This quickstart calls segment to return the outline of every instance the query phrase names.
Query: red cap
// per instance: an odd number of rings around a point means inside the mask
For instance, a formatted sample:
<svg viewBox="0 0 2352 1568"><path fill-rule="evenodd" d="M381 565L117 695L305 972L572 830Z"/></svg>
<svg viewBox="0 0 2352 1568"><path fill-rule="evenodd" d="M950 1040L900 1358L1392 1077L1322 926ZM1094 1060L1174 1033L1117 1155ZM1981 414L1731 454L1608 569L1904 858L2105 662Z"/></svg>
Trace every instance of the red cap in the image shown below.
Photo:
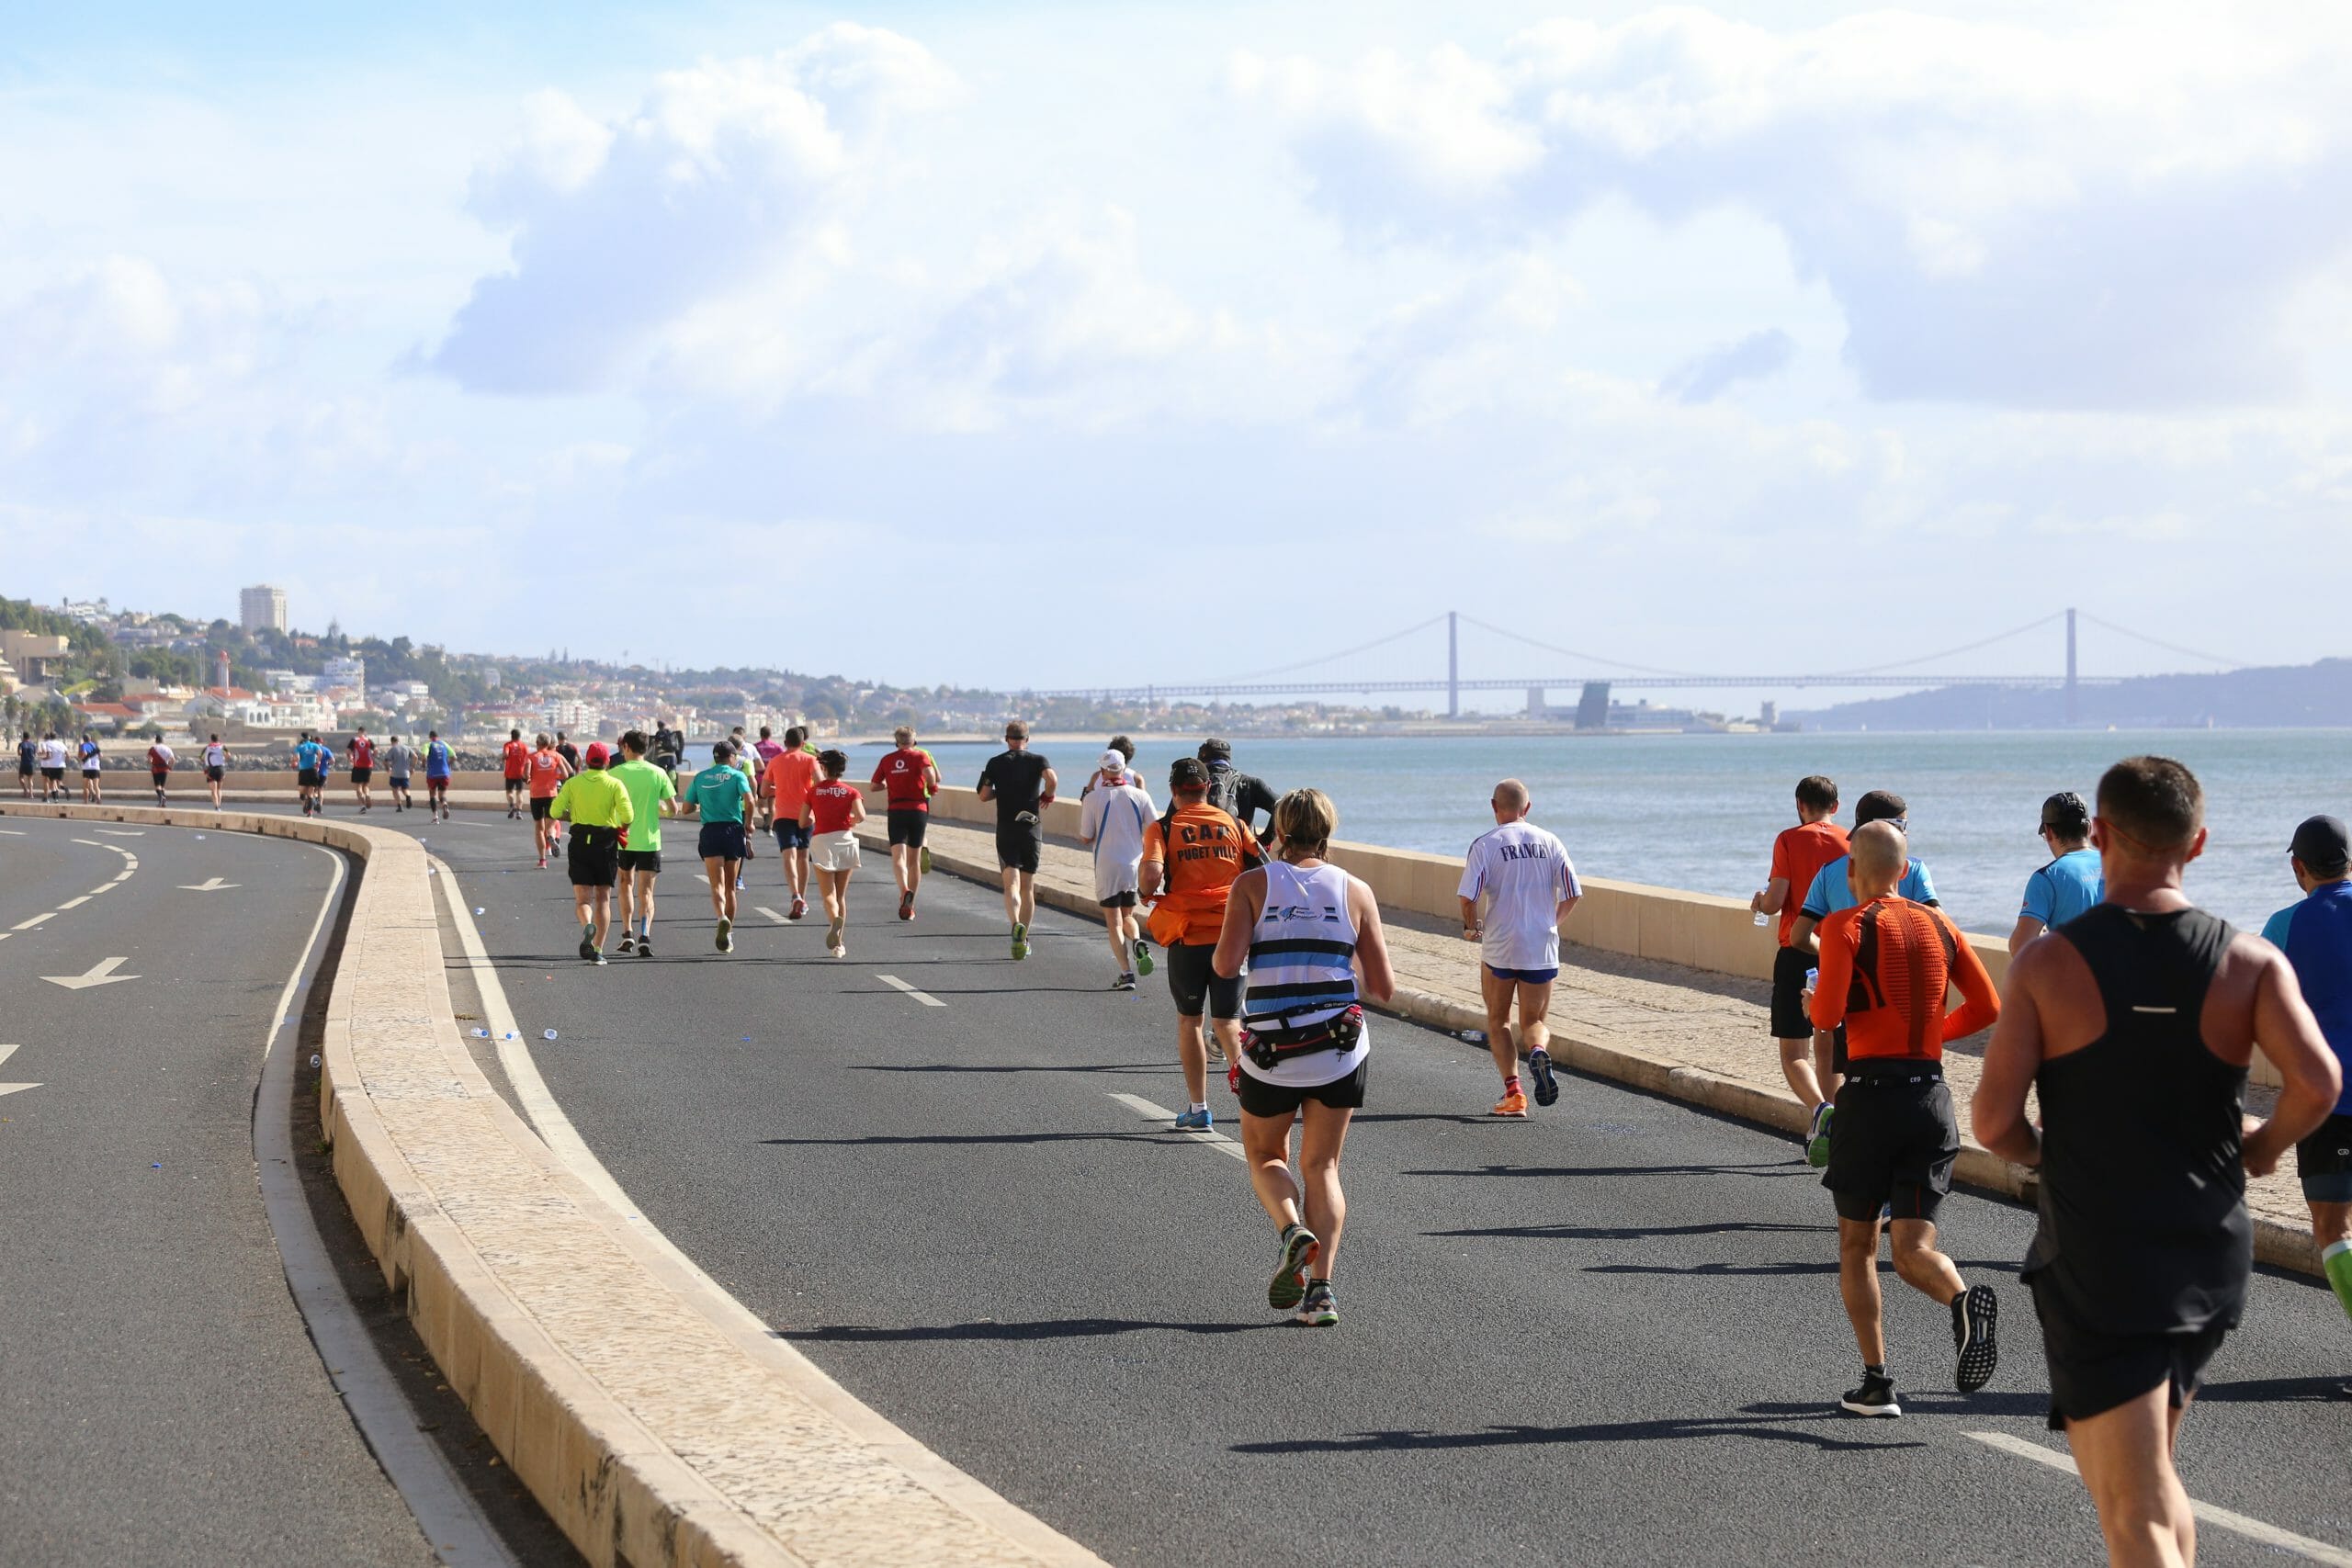
<svg viewBox="0 0 2352 1568"><path fill-rule="evenodd" d="M588 746L584 754L584 761L591 767L603 766L608 761L611 754L609 748L603 742L594 742Z"/></svg>

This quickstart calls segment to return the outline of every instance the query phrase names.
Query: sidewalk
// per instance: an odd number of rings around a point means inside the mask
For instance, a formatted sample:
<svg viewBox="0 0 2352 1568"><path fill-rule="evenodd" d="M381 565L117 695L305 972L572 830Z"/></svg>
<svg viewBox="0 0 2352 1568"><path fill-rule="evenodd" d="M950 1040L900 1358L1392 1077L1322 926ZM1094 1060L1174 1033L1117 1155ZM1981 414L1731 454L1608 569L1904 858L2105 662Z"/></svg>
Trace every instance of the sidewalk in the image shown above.
<svg viewBox="0 0 2352 1568"><path fill-rule="evenodd" d="M1571 945L1565 949L1551 1016L1554 1057L1570 1067L1798 1134L1809 1119L1787 1090L1768 1024L1769 984ZM1389 1011L1446 1032L1485 1028L1474 947L1421 916L1383 911L1398 988ZM2320 1271L2291 1159L2278 1172L2248 1185L2259 1260L2315 1274ZM1036 880L1040 902L1098 920L1090 858L1084 851L1048 841ZM927 832L935 867L993 886L1000 881L991 837L979 830L934 819ZM1967 1136L1956 1176L1964 1184L2030 1201L2033 1174L1996 1157ZM1978 1080L1984 1035L1947 1050L1945 1074L1963 1122ZM1465 1071L1464 1100L1483 1108L1495 1084ZM2266 1111L2273 1091L2249 1089L2249 1110ZM878 819L865 831L870 844L883 843Z"/></svg>

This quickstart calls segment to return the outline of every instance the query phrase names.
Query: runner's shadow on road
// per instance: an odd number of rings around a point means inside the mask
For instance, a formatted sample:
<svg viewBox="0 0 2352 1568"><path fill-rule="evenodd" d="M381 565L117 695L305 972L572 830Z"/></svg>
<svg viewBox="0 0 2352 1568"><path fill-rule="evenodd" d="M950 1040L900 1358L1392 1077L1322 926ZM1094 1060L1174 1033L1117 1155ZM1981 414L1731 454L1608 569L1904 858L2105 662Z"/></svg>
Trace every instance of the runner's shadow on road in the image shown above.
<svg viewBox="0 0 2352 1568"><path fill-rule="evenodd" d="M1682 1164L1582 1167L1526 1167L1500 1164L1471 1168L1436 1168L1408 1170L1399 1174L1417 1176L1547 1178L1678 1175L1729 1175L1784 1177L1812 1175L1809 1167L1784 1160L1747 1164Z"/></svg>
<svg viewBox="0 0 2352 1568"><path fill-rule="evenodd" d="M1422 1233L1433 1236L1488 1236L1556 1240L1634 1240L1740 1233L1785 1233L1836 1234L1834 1225L1739 1221L1658 1226L1592 1226L1564 1224L1469 1228Z"/></svg>
<svg viewBox="0 0 2352 1568"><path fill-rule="evenodd" d="M1685 1266L1634 1264L1591 1265L1585 1271L1603 1274L1705 1277L1789 1277L1838 1273L1839 1264L1834 1257L1826 1260L1794 1260L1757 1264L1716 1262Z"/></svg>
<svg viewBox="0 0 2352 1568"><path fill-rule="evenodd" d="M2310 1403L2346 1404L2345 1396L2340 1391L2346 1386L2342 1376L2324 1377L2260 1379L2201 1384L2196 1396L2199 1403Z"/></svg>
<svg viewBox="0 0 2352 1568"><path fill-rule="evenodd" d="M1158 1061L1135 1063L1044 1065L1039 1066L947 1063L901 1065L852 1064L850 1070L898 1075L910 1072L932 1072L970 1074L1070 1073L1116 1073L1167 1074L1179 1070L1173 1063Z"/></svg>
<svg viewBox="0 0 2352 1568"><path fill-rule="evenodd" d="M1580 1443L1705 1439L1736 1437L1793 1444L1826 1452L1866 1451L1926 1448L1925 1442L1849 1440L1781 1425L1785 1417L1729 1416L1551 1427L1499 1426L1476 1431L1448 1433L1410 1429L1362 1433L1340 1438L1285 1440L1232 1445L1229 1451L1254 1455L1308 1455L1395 1451L1427 1451ZM1823 1416L1829 1413L1822 1406L1805 1407L1805 1416Z"/></svg>
<svg viewBox="0 0 2352 1568"><path fill-rule="evenodd" d="M1470 1125L1497 1125L1508 1120L1497 1118L1489 1114L1445 1113L1359 1113L1351 1118L1351 1123L1429 1122Z"/></svg>
<svg viewBox="0 0 2352 1568"><path fill-rule="evenodd" d="M1900 1402L1906 1416L1914 1414L1974 1417L1996 1416L2046 1417L2051 1402L2045 1390L1984 1392L1968 1395L1948 1391L1921 1391L1906 1386L1900 1389ZM1758 1402L1742 1407L1743 1414L1771 1417L1838 1416L1841 1413L1831 1405L1793 1402Z"/></svg>
<svg viewBox="0 0 2352 1568"><path fill-rule="evenodd" d="M899 1343L945 1341L1024 1341L1095 1337L1147 1331L1216 1336L1284 1329L1291 1325L1279 1322L1236 1323L1224 1321L1196 1323L1097 1318L1002 1322L988 1319L960 1324L888 1328L858 1325L835 1325L806 1330L770 1330L775 1338L808 1343Z"/></svg>
<svg viewBox="0 0 2352 1568"><path fill-rule="evenodd" d="M1156 1132L1129 1133L1056 1132L978 1134L871 1135L838 1138L770 1138L758 1141L763 1145L789 1146L793 1145L873 1146L905 1145L1021 1145L1071 1142L1132 1142L1149 1145L1165 1143Z"/></svg>

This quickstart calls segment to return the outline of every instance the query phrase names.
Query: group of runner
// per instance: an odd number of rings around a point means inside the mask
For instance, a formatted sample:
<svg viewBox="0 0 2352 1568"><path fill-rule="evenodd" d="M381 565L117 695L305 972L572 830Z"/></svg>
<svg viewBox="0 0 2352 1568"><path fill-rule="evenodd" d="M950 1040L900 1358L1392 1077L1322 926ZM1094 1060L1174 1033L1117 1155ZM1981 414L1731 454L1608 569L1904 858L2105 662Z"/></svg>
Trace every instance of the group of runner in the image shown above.
<svg viewBox="0 0 2352 1568"><path fill-rule="evenodd" d="M101 749L93 733L85 731L71 744L50 729L36 739L30 729L21 730L17 742L17 760L20 794L27 801L34 798L35 778L39 778L40 801L48 803L65 800L67 775L78 763L82 804L100 804L103 798Z"/></svg>
<svg viewBox="0 0 2352 1568"><path fill-rule="evenodd" d="M373 776L379 759L385 768L390 798L396 813L414 809L412 786L413 770L421 766L427 783L429 820L448 820L447 793L455 768L454 750L432 730L422 747L412 747L395 734L380 749L363 726L346 741L344 750L356 808L360 814L373 810ZM303 731L294 750L298 795L304 816L324 815L327 781L335 762L335 752L317 733ZM220 806L220 780L213 773L212 753L220 749L216 734L208 750L207 773L215 809ZM162 799L163 775L157 774L158 801Z"/></svg>

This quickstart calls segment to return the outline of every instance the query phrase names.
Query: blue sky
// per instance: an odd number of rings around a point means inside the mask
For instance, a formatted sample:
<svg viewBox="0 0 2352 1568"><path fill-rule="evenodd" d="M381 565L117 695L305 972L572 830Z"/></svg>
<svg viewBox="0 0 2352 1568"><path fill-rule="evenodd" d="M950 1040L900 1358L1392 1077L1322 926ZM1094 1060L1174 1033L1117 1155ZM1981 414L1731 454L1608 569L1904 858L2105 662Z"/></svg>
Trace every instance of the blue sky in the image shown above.
<svg viewBox="0 0 2352 1568"><path fill-rule="evenodd" d="M2352 563L2352 196L2351 24L2310 6L425 6L313 15L298 7L61 6L13 20L1 48L0 591L229 614L242 581L283 582L298 617L500 651L547 649L995 684L1124 681L1265 668L1458 608L1550 641L1679 668L1786 668L1964 642L2073 602L2117 622L2260 662L2348 652L2331 617L2278 611ZM2089 667L2122 673L2181 661L2113 640L2086 643ZM2048 637L1973 658L1981 668L2049 668Z"/></svg>

